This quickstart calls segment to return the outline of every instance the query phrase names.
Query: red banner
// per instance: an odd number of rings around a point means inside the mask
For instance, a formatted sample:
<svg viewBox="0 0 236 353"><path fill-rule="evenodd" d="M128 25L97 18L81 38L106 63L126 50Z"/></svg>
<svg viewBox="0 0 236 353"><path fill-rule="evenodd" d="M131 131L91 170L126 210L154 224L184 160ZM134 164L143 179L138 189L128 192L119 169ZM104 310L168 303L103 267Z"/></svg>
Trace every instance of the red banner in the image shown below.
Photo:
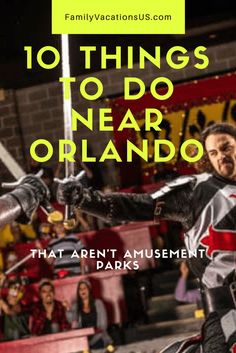
<svg viewBox="0 0 236 353"><path fill-rule="evenodd" d="M156 164L153 158L153 143L154 139L166 139L173 142L176 148L176 157L173 162L176 163L180 158L178 153L179 147L185 140L191 138L198 139L200 134L203 129L214 122L219 121L236 122L236 73L232 73L221 76L193 81L193 82L175 85L173 95L168 99L164 101L160 101L154 98L150 92L146 92L144 96L137 100L126 100L122 97L110 100L110 104L112 108L115 146L122 160L126 160L126 151L127 139L139 146L143 139L148 139L150 143L149 152L149 158L147 162L136 156L132 162L125 162L119 163L121 178L121 182L123 187L142 183L144 174L151 170L156 171ZM145 108L155 108L161 111L163 118L161 125L160 123L161 132L153 130L149 131L145 131ZM134 131L134 129L125 129L119 132L117 130L128 109L130 109L140 127L140 131ZM166 90L162 87L158 92L163 94Z"/></svg>

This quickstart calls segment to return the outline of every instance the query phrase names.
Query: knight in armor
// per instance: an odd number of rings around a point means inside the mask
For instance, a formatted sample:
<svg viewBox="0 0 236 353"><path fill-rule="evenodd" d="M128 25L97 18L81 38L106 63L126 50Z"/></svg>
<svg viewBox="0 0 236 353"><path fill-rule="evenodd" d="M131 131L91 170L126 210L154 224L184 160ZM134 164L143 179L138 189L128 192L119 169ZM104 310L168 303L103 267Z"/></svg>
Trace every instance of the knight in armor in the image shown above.
<svg viewBox="0 0 236 353"><path fill-rule="evenodd" d="M206 319L200 336L190 338L184 341L179 341L164 349L163 353L229 353L236 352L236 291L235 272L236 250L236 128L228 123L210 125L202 134L202 141L206 154L211 166L211 172L195 175L181 177L167 184L162 188L151 195L147 194L134 194L118 193L102 194L101 192L83 188L81 184L73 177L64 180L58 186L58 201L63 204L68 204L92 215L102 218L105 222L122 221L142 221L160 218L175 221L181 222L185 230L185 240L186 248L192 251L204 248L204 257L190 257L189 264L195 275L199 278Z"/></svg>

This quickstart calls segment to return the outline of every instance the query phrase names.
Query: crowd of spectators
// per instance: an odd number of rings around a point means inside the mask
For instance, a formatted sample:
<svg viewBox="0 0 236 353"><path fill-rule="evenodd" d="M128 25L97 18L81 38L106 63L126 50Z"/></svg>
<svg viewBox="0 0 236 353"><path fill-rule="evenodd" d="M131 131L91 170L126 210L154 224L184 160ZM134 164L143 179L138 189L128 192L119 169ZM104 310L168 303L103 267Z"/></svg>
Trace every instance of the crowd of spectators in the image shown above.
<svg viewBox="0 0 236 353"><path fill-rule="evenodd" d="M67 302L58 301L55 297L55 291L53 283L50 279L44 279L39 282L38 287L38 301L25 304L24 299L24 287L19 279L9 280L5 293L0 300L1 321L3 340L14 340L31 336L36 336L55 333L64 332L72 329L94 327L96 333L90 339L90 344L91 348L102 348L112 343L112 340L107 332L107 315L105 307L103 303L100 299L94 299L92 293L92 288L89 280L83 280L78 283L77 290L75 294L75 300L71 305Z"/></svg>
<svg viewBox="0 0 236 353"><path fill-rule="evenodd" d="M198 304L200 307L201 300L201 296L199 288L191 288L193 289L188 288L188 280L190 276L190 270L188 265L186 261L182 261L180 265L180 276L176 285L175 292L174 294L177 301L185 303L191 303Z"/></svg>
<svg viewBox="0 0 236 353"><path fill-rule="evenodd" d="M74 250L78 253L85 247L79 236L79 232L101 229L116 225L110 225L83 214L79 210L75 212L75 226L71 231L66 230L63 222L64 216L64 208L56 202L56 186L53 177L60 177L62 173L61 165L54 171L50 168L33 163L29 167L28 173L36 173L43 168L42 178L50 190L51 197L50 201L54 209L58 211L60 216L55 223L49 221L46 214L39 208L35 214L31 224L24 225L16 222L7 225L0 229L0 331L2 335L1 340L13 340L25 337L61 332L77 328L94 327L98 330L95 335L90 338L90 346L94 348L104 347L113 341L107 333L107 316L105 306L101 300L93 298L91 284L86 280L79 281L74 303L70 304L56 300L52 279L89 273L89 269L85 258L71 257ZM23 264L17 266L19 259L16 247L23 243L35 244L32 247L42 251L46 250L46 256L41 260L48 264L50 270L46 280L41 280L41 274L35 273L31 267ZM87 178L81 181L87 186L100 187L104 193L116 191L113 187L100 185L90 169L79 161L79 165L86 171ZM26 300L27 294L27 286L34 282L38 283L37 301L33 300ZM153 245L159 248L165 245L160 244L161 236L158 243ZM58 256L60 249L64 249L63 256ZM50 252L55 253L55 257L49 257Z"/></svg>

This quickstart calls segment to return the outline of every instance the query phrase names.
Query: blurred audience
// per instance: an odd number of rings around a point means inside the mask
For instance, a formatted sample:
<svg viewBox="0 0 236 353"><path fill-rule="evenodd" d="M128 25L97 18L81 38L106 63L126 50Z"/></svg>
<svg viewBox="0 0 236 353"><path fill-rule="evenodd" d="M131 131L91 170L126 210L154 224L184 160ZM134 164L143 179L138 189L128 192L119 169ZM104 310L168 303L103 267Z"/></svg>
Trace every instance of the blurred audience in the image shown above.
<svg viewBox="0 0 236 353"><path fill-rule="evenodd" d="M103 220L99 218L96 218L97 230L98 228L98 230L115 226L119 225L123 223L125 222L116 221L110 222L106 222ZM112 193L117 191L116 186L106 185L102 187L101 191L105 194L107 194Z"/></svg>
<svg viewBox="0 0 236 353"><path fill-rule="evenodd" d="M63 215L60 221L59 219L58 222L52 225L52 227L54 234L54 238L49 243L47 249L48 256L46 259L49 264L53 266L53 273L55 278L62 278L67 276L83 274L86 272L86 259L79 257L81 251L84 247L82 242L76 235L72 234L67 234L66 230L63 223ZM37 246L40 250L43 248L40 242L37 242ZM50 252L54 252L52 253L55 254L55 257L50 257Z"/></svg>
<svg viewBox="0 0 236 353"><path fill-rule="evenodd" d="M0 229L0 247L3 248L8 246L8 245L25 242L28 241L35 239L37 236L37 234L32 224L23 225L16 222L11 223L4 226Z"/></svg>
<svg viewBox="0 0 236 353"><path fill-rule="evenodd" d="M18 257L15 251L12 251L8 253L6 257L6 263L5 270L9 270L10 269L17 264L18 260ZM16 270L18 269L14 270L14 273Z"/></svg>
<svg viewBox="0 0 236 353"><path fill-rule="evenodd" d="M93 217L87 215L80 210L79 209L75 209L74 211L76 223L75 227L73 228L73 232L77 233L80 232L85 232L94 229L93 218Z"/></svg>

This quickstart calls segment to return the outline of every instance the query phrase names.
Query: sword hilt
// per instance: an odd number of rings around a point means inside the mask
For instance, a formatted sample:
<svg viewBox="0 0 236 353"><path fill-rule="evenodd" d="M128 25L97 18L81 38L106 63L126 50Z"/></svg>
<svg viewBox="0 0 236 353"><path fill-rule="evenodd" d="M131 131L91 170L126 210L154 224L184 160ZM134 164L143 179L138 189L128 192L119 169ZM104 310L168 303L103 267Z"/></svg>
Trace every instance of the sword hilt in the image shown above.
<svg viewBox="0 0 236 353"><path fill-rule="evenodd" d="M57 223L63 219L63 215L62 212L59 211L54 209L54 208L48 200L44 200L42 204L40 206L41 210L45 213L47 217L47 221L52 224L56 224Z"/></svg>
<svg viewBox="0 0 236 353"><path fill-rule="evenodd" d="M13 182L9 183L5 182L1 183L2 188L9 189L13 189L20 185L22 182L22 180L27 176L25 175L22 176L17 180ZM36 174L35 173L34 177L37 176L35 177L41 178L41 177L43 174L43 170L41 170ZM28 174L32 176L34 174Z"/></svg>
<svg viewBox="0 0 236 353"><path fill-rule="evenodd" d="M73 210L73 206L69 204L66 204L65 207L65 213L64 222L64 227L68 230L75 228L76 222L75 216ZM55 178L54 181L60 184L64 184L71 181L79 181L85 174L85 170L81 171L75 176L72 175L68 178L66 178L62 180Z"/></svg>
<svg viewBox="0 0 236 353"><path fill-rule="evenodd" d="M79 172L76 176L70 175L70 176L63 179L55 178L54 179L55 182L59 184L65 184L70 181L78 181L85 175L85 171L83 170Z"/></svg>

